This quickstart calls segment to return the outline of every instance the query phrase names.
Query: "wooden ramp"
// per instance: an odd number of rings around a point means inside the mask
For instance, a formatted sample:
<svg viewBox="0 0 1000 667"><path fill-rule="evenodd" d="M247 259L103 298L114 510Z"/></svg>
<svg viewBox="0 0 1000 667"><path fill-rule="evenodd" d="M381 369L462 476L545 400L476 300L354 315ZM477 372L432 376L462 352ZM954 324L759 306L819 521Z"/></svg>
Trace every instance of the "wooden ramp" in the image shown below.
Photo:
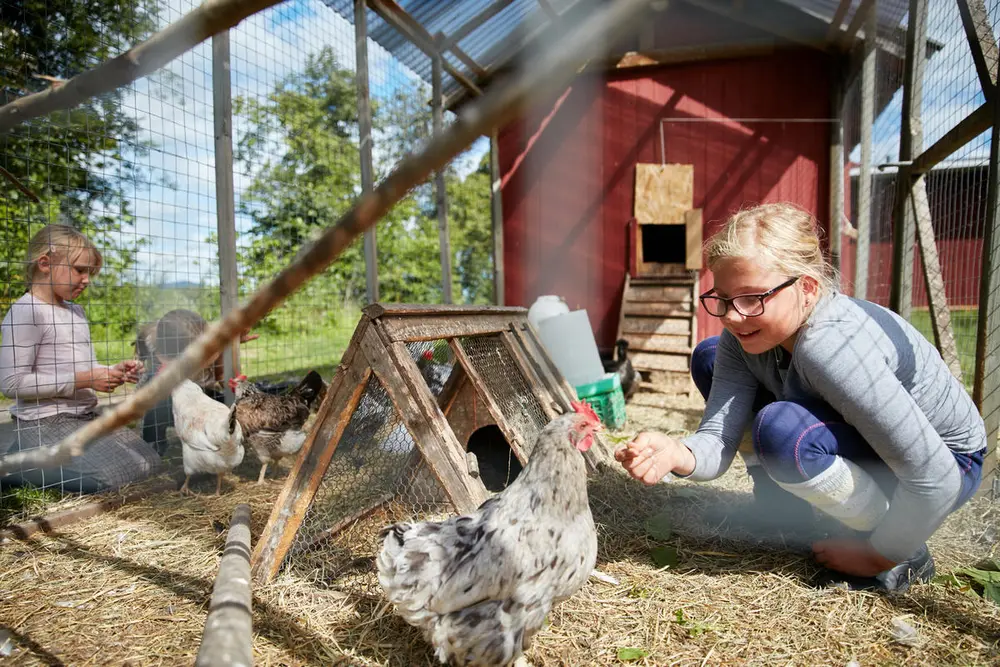
<svg viewBox="0 0 1000 667"><path fill-rule="evenodd" d="M618 338L623 338L629 343L629 355L633 365L643 376L643 389L673 393L690 393L692 386L690 379L690 356L696 341L697 329L696 307L697 272L679 271L675 274L650 277L626 277L622 303Z"/></svg>

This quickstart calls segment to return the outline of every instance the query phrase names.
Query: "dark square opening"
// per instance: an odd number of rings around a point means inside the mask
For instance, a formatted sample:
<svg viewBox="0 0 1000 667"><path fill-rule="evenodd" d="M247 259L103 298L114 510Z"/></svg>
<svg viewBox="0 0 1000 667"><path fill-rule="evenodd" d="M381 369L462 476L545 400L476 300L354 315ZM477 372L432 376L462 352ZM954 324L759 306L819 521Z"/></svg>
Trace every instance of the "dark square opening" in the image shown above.
<svg viewBox="0 0 1000 667"><path fill-rule="evenodd" d="M642 237L642 261L647 262L681 264L686 263L686 224L648 224L639 226Z"/></svg>

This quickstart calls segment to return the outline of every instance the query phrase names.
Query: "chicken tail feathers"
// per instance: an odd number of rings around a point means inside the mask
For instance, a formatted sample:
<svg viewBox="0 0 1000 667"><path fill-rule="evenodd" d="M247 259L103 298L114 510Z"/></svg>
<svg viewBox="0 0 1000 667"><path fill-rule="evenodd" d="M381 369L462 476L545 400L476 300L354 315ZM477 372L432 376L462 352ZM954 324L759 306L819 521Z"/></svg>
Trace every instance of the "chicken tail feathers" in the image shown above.
<svg viewBox="0 0 1000 667"><path fill-rule="evenodd" d="M439 617L430 633L430 642L435 648L436 657L441 661L461 665L509 665L523 653L524 627L520 620L520 615L513 616L510 601L490 600Z"/></svg>

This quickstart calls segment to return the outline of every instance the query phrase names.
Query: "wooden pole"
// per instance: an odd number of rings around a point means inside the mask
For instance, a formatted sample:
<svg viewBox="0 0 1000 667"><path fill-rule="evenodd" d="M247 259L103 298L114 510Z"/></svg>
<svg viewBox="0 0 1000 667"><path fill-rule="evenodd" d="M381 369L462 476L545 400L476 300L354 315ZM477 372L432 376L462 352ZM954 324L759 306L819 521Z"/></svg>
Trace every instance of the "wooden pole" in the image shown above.
<svg viewBox="0 0 1000 667"><path fill-rule="evenodd" d="M435 188L436 204L439 232L440 256L442 279L442 299L445 304L453 304L450 238L447 213L447 197L445 175L445 168L437 170L435 174ZM442 60L439 50L432 58L432 102L433 136L439 136L443 130Z"/></svg>
<svg viewBox="0 0 1000 667"><path fill-rule="evenodd" d="M241 503L234 509L222 558L214 586L202 641L196 659L195 667L248 667L253 664L252 635L252 599L250 571L251 538L250 529L250 505Z"/></svg>
<svg viewBox="0 0 1000 667"><path fill-rule="evenodd" d="M997 471L997 435L1000 422L1000 361L1000 297L1000 260L1000 182L1000 104L994 104L989 165L989 177L987 199L988 223L984 232L983 253L981 262L982 274L980 285L973 398L985 421L988 449L988 457L984 464L984 475L992 475L992 492L999 493Z"/></svg>
<svg viewBox="0 0 1000 667"><path fill-rule="evenodd" d="M867 299L870 246L870 227L872 207L872 128L874 121L875 74L876 56L875 42L876 26L876 2L868 4L869 13L865 21L864 61L862 69L860 126L861 130L861 162L858 182L859 188L857 226L858 235L857 239L854 296L860 299Z"/></svg>
<svg viewBox="0 0 1000 667"><path fill-rule="evenodd" d="M897 171L893 234L893 268L890 298L890 308L908 320L912 306L912 273L916 218L909 213L914 209L908 205L914 182L913 176L905 166L923 148L922 135L921 106L923 102L922 85L926 49L921 46L925 43L926 17L926 0L910 0L906 38L903 83L903 90L899 158L901 165Z"/></svg>
<svg viewBox="0 0 1000 667"><path fill-rule="evenodd" d="M232 134L232 107L230 61L230 38L227 30L212 37L213 99L213 108L215 135L215 158L217 225L220 281L221 316L225 316L238 307L238 276L235 217ZM227 379L240 374L239 342L230 342L223 356L224 374ZM231 404L235 397L227 383L223 383L227 403Z"/></svg>
<svg viewBox="0 0 1000 667"><path fill-rule="evenodd" d="M830 262L839 276L841 268L842 244L842 222L844 218L844 159L843 106L844 102L843 71L838 67L832 88L832 116L836 122L832 123L830 129L830 167L829 222L830 244Z"/></svg>
<svg viewBox="0 0 1000 667"><path fill-rule="evenodd" d="M372 140L372 117L370 100L367 37L367 6L365 0L355 0L356 80L356 85L359 127L359 150L361 185L363 194L371 193L373 187ZM366 288L367 300L369 304L377 302L379 298L376 229L372 227L364 232L364 252L366 272Z"/></svg>
<svg viewBox="0 0 1000 667"><path fill-rule="evenodd" d="M56 445L7 454L0 459L0 474L28 467L46 467L62 464L83 453L96 438L134 420L168 396L175 387L213 360L227 343L258 322L309 280L323 271L366 230L372 226L412 189L425 182L432 172L443 168L457 155L479 137L508 122L537 100L544 99L570 84L582 63L598 55L599 46L607 41L613 42L632 26L646 0L619 0L601 6L585 16L556 43L545 44L538 59L529 64L523 64L511 75L497 82L490 93L470 103L444 133L432 138L420 152L405 157L369 195L362 195L339 219L299 252L296 258L256 292L240 307L209 327L185 349L184 353L164 367L158 375L122 402L81 427Z"/></svg>
<svg viewBox="0 0 1000 667"><path fill-rule="evenodd" d="M493 243L494 283L494 303L499 306L505 305L505 290L504 243L504 227L499 156L498 132L494 129L490 135L490 169L491 189L490 200Z"/></svg>

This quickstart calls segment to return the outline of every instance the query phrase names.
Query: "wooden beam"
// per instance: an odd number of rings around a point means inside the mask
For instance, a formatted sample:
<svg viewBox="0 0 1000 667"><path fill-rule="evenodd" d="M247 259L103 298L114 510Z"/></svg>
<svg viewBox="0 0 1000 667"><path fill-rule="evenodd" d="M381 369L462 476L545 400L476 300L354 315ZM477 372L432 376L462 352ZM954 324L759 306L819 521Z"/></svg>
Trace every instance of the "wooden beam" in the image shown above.
<svg viewBox="0 0 1000 667"><path fill-rule="evenodd" d="M367 7L366 0L354 0L355 5L356 81L359 133L359 156L362 193L371 193L374 184L372 149L372 113L370 101L368 57ZM376 228L372 227L364 232L364 253L366 273L366 293L369 304L379 301L379 293Z"/></svg>
<svg viewBox="0 0 1000 667"><path fill-rule="evenodd" d="M983 0L957 0L958 6L969 45L982 89L987 99L993 99L997 81L998 49L991 21Z"/></svg>
<svg viewBox="0 0 1000 667"><path fill-rule="evenodd" d="M827 35L827 42L832 44L837 41L837 37L841 31L840 29L844 19L852 3L852 0L840 0L840 1L831 20Z"/></svg>
<svg viewBox="0 0 1000 667"><path fill-rule="evenodd" d="M620 70L714 60L743 58L774 54L793 46L782 40L774 39L765 39L746 43L699 46L689 46L664 49L644 50L611 56L603 60L605 68L611 70ZM813 48L821 48L821 44L816 41Z"/></svg>
<svg viewBox="0 0 1000 667"><path fill-rule="evenodd" d="M195 667L214 667L226 665L248 667L253 664L252 601L250 567L251 541L250 522L251 514L249 504L238 504L232 515L225 545L214 585L202 639L195 661Z"/></svg>
<svg viewBox="0 0 1000 667"><path fill-rule="evenodd" d="M528 309L520 306L498 306L471 304L451 304L447 305L429 304L417 304L379 303L366 306L362 312L372 320L384 317L400 318L404 317L419 318L430 316L500 315L514 318L527 316ZM456 333L455 335L468 335Z"/></svg>
<svg viewBox="0 0 1000 667"><path fill-rule="evenodd" d="M830 261L838 276L840 275L842 250L842 224L844 217L844 208L845 188L844 173L845 169L844 152L843 108L844 102L843 72L838 69L833 81L831 95L831 114L838 121L830 125L830 199L829 203Z"/></svg>
<svg viewBox="0 0 1000 667"><path fill-rule="evenodd" d="M552 420L561 414L563 410L540 375L535 365L530 362L528 358L529 354L525 348L522 340L509 330L501 334L503 342L518 368L520 372L539 399L540 405L548 420Z"/></svg>
<svg viewBox="0 0 1000 667"><path fill-rule="evenodd" d="M447 194L445 178L445 169L437 169L434 175L436 215L438 221L439 241L439 253L441 270L442 292L442 301L446 304L453 303L452 286L451 251L447 209ZM443 115L442 68L443 58L438 51L432 58L432 110L433 136L439 136L443 130Z"/></svg>
<svg viewBox="0 0 1000 667"><path fill-rule="evenodd" d="M491 185L490 194L492 241L494 303L499 306L504 306L505 300L504 228L503 207L502 202L498 131L494 129L490 135L490 177Z"/></svg>
<svg viewBox="0 0 1000 667"><path fill-rule="evenodd" d="M252 576L260 583L267 583L277 575L326 472L341 438L366 387L371 371L360 348L361 339L370 327L368 319L362 318L327 391L327 395L319 409L316 420L277 499L251 559Z"/></svg>
<svg viewBox="0 0 1000 667"><path fill-rule="evenodd" d="M213 115L215 134L215 153L216 197L221 316L225 316L239 306L235 213L232 130L232 98L230 68L230 37L228 30L212 36L212 61ZM223 358L223 372L226 378L234 377L240 374L239 343L230 343L226 348ZM236 397L226 383L224 390L226 402L230 406Z"/></svg>
<svg viewBox="0 0 1000 667"><path fill-rule="evenodd" d="M917 46L925 41L927 10L927 0L910 0L909 5L906 41L906 56L904 60L903 89L899 160L903 164L910 162L915 153L922 151L922 87L925 62L925 51ZM893 257L890 308L909 321L912 305L913 260L915 231L917 222L913 213L915 209L911 202L916 202L920 198L914 190L916 183L908 169L902 167L897 171L896 186L896 198L893 217ZM926 198L925 186L921 180L922 196ZM928 267L925 263L924 270L926 275ZM933 229L930 236L933 243ZM936 248L933 253L936 259Z"/></svg>
<svg viewBox="0 0 1000 667"><path fill-rule="evenodd" d="M487 76L488 72L472 58L462 49L458 46L454 44L450 49L458 58L476 77L481 78Z"/></svg>
<svg viewBox="0 0 1000 667"><path fill-rule="evenodd" d="M411 318L388 318L381 323L391 340L402 342L413 342L433 340L454 336L483 335L500 332L507 329L515 320L508 316L492 315L457 320L451 315L437 315L423 318L418 321Z"/></svg>
<svg viewBox="0 0 1000 667"><path fill-rule="evenodd" d="M402 421L428 466L459 513L471 512L489 497L480 480L470 477L464 453L465 448L456 438L437 402L404 344L388 342L385 336L374 326L367 331L361 345L365 357L391 399Z"/></svg>
<svg viewBox="0 0 1000 667"><path fill-rule="evenodd" d="M915 157L911 166L911 172L915 175L926 173L957 150L982 133L990 129L993 114L992 103L988 100L972 112L922 153Z"/></svg>
<svg viewBox="0 0 1000 667"><path fill-rule="evenodd" d="M48 534L59 530L76 522L106 513L128 504L177 489L177 483L172 480L165 480L143 487L137 485L123 490L129 492L117 494L107 499L97 500L78 506L7 526L0 531L0 545L12 539L24 540L39 532Z"/></svg>
<svg viewBox="0 0 1000 667"><path fill-rule="evenodd" d="M910 215L916 222L916 231L919 242L934 338L943 359L955 377L962 382L962 370L953 332L941 268L940 260L938 255L924 177L920 175L914 183L907 198L910 209ZM910 262L912 267L912 249Z"/></svg>
<svg viewBox="0 0 1000 667"><path fill-rule="evenodd" d="M859 186L857 226L858 233L856 249L854 296L860 299L867 299L870 241L870 226L872 211L872 128L874 123L876 50L875 45L875 15L874 6L869 2L869 10L864 15L868 19L866 24L865 57L862 74L860 126L861 130L861 164L858 182ZM859 13L865 5L863 0Z"/></svg>
<svg viewBox="0 0 1000 667"><path fill-rule="evenodd" d="M445 49L450 49L466 37L499 13L513 2L513 0L497 0L485 8L450 35L443 38L441 42L441 47Z"/></svg>
<svg viewBox="0 0 1000 667"><path fill-rule="evenodd" d="M868 41L868 32L872 33L871 37L873 41L877 38L877 11L876 0L862 0L859 5L846 29L840 36L840 44L842 48L849 49L854 41L855 37L862 25L865 25L866 39L866 50Z"/></svg>
<svg viewBox="0 0 1000 667"><path fill-rule="evenodd" d="M433 38L423 26L393 0L368 0L370 7L385 21L409 40L429 57L436 57L441 58L443 69L468 90L478 95L483 93L479 86L441 57L440 51L435 43Z"/></svg>

